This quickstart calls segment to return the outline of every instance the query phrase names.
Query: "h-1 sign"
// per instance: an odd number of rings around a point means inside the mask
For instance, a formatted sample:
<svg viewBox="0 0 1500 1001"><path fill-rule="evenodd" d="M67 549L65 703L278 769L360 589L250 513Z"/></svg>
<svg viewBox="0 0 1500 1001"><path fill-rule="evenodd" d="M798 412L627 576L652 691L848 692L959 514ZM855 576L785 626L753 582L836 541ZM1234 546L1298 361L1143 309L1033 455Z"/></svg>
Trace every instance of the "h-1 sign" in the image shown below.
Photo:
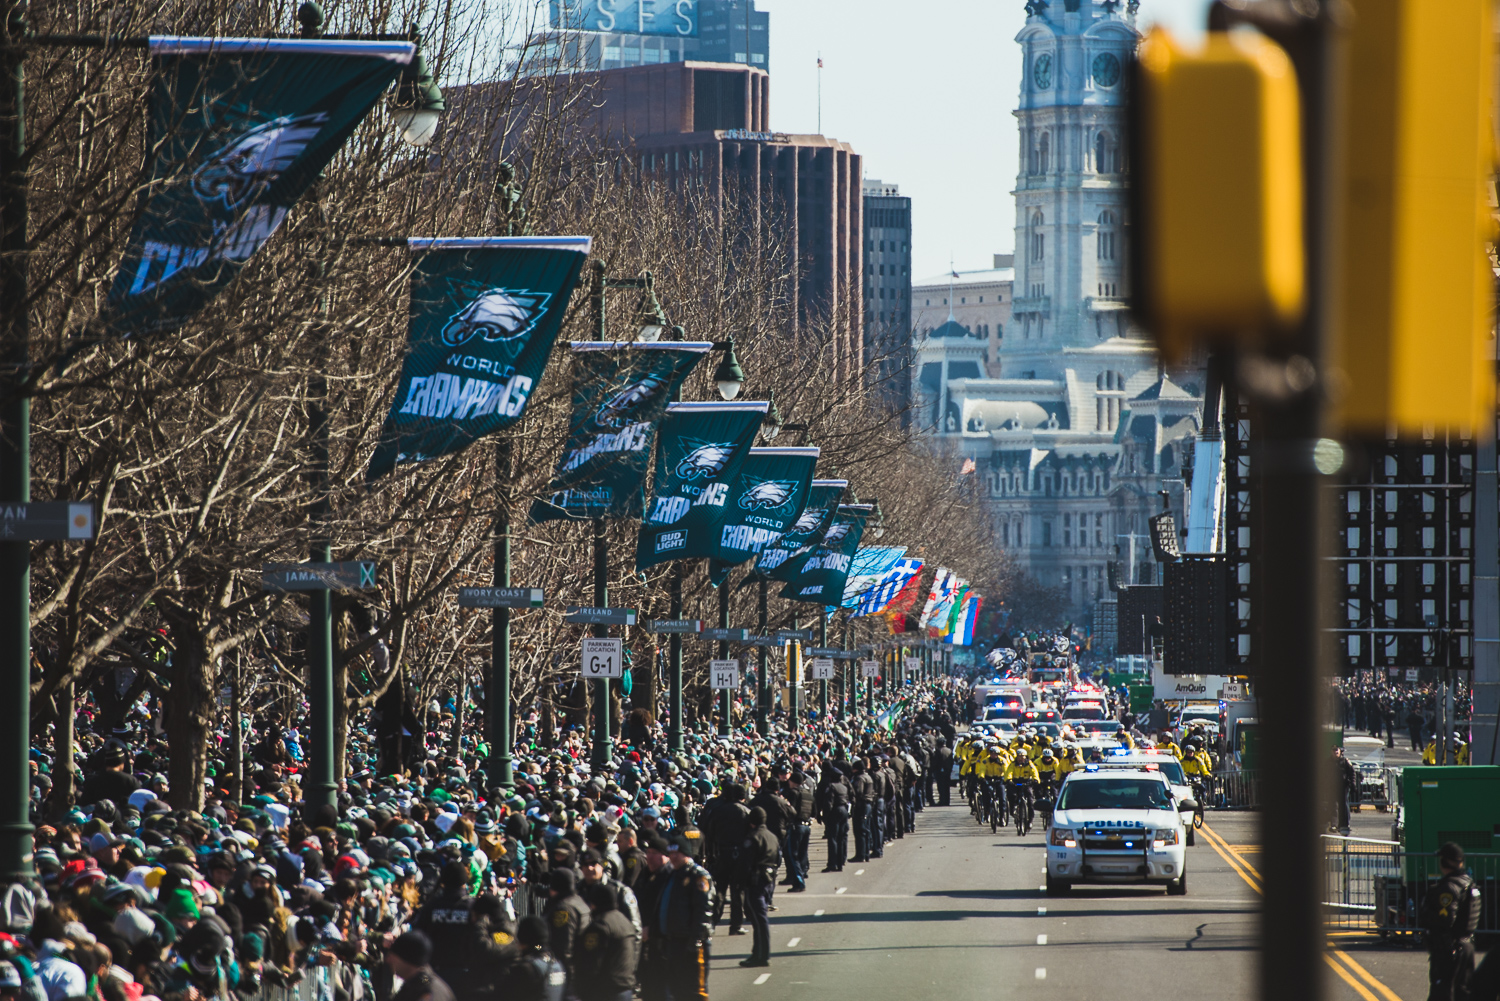
<svg viewBox="0 0 1500 1001"><path fill-rule="evenodd" d="M712 659L710 663L710 688L717 690L733 690L739 687L738 671L738 661L731 659Z"/></svg>

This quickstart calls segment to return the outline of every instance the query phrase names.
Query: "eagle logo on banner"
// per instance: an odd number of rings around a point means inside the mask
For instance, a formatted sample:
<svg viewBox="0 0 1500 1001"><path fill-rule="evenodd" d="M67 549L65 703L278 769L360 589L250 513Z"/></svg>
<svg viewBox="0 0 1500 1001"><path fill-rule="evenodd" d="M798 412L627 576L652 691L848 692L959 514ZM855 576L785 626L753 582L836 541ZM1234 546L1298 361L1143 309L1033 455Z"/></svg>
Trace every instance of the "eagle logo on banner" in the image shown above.
<svg viewBox="0 0 1500 1001"><path fill-rule="evenodd" d="M794 524L788 531L788 534L797 533L808 533L814 531L821 522L826 513L824 509L810 509L804 511Z"/></svg>
<svg viewBox="0 0 1500 1001"><path fill-rule="evenodd" d="M233 209L252 199L277 179L282 171L298 158L321 131L328 118L327 113L317 112L303 115L280 117L256 126L241 134L208 158L192 173L191 182L195 193L204 201L219 200L226 208Z"/></svg>
<svg viewBox="0 0 1500 1001"><path fill-rule="evenodd" d="M789 502L796 484L791 482L770 480L757 480L742 494L738 501L738 506L745 510L774 510L782 507Z"/></svg>
<svg viewBox="0 0 1500 1001"><path fill-rule="evenodd" d="M463 308L451 317L441 332L442 341L450 347L460 347L478 335L490 343L516 340L529 333L540 319L550 298L550 294L497 288L490 288L473 297Z"/></svg>
<svg viewBox="0 0 1500 1001"><path fill-rule="evenodd" d="M694 446L676 466L676 475L681 480L693 480L701 476L714 477L720 472L733 455L736 447L736 442L716 443L707 443L692 439L683 440Z"/></svg>
<svg viewBox="0 0 1500 1001"><path fill-rule="evenodd" d="M668 377L652 373L628 386L605 401L596 414L595 421L599 426L618 428L630 422L634 413L644 404L655 398L668 383Z"/></svg>
<svg viewBox="0 0 1500 1001"><path fill-rule="evenodd" d="M852 526L846 522L837 522L829 528L822 541L823 547L830 547L839 542L846 537Z"/></svg>

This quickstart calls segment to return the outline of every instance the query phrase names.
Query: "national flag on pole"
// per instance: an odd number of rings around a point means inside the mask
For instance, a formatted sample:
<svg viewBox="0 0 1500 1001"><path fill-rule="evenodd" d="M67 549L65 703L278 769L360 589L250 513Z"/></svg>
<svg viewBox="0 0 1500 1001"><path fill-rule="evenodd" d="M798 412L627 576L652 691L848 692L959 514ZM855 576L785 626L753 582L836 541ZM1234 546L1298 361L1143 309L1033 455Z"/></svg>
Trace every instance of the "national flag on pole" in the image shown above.
<svg viewBox="0 0 1500 1001"><path fill-rule="evenodd" d="M961 475L971 474L976 472L977 466L976 461L972 458L965 458L962 464L960 472Z"/></svg>
<svg viewBox="0 0 1500 1001"><path fill-rule="evenodd" d="M900 594L919 576L924 561L917 559L901 559L859 597L857 608L852 617L859 617L879 614L886 611Z"/></svg>
<svg viewBox="0 0 1500 1001"><path fill-rule="evenodd" d="M884 578L885 574L903 557L907 547L891 547L863 546L855 553L842 598L840 607L852 608L857 606L866 592Z"/></svg>
<svg viewBox="0 0 1500 1001"><path fill-rule="evenodd" d="M817 60L817 69L821 69L825 67L823 61L820 56Z"/></svg>
<svg viewBox="0 0 1500 1001"><path fill-rule="evenodd" d="M919 621L919 627L924 628L937 625L944 620L940 616L947 611L948 605L957 593L959 585L959 580L955 573L947 568L939 567Z"/></svg>
<svg viewBox="0 0 1500 1001"><path fill-rule="evenodd" d="M904 697L899 701L876 716L876 724L889 733L894 731L896 724L906 707L908 699Z"/></svg>
<svg viewBox="0 0 1500 1001"><path fill-rule="evenodd" d="M953 631L945 640L955 646L970 646L973 642L979 613L982 603L982 597L969 592L964 598L960 606Z"/></svg>
<svg viewBox="0 0 1500 1001"><path fill-rule="evenodd" d="M921 568L919 569L888 603L882 613L892 634L900 634L917 628L911 615L924 593Z"/></svg>

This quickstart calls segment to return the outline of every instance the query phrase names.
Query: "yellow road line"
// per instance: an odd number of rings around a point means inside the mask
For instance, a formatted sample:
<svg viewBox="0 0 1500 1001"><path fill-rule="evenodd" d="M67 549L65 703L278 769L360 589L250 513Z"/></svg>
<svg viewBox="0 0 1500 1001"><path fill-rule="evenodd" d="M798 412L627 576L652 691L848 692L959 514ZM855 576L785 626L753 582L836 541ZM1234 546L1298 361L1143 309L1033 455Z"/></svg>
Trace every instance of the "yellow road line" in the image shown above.
<svg viewBox="0 0 1500 1001"><path fill-rule="evenodd" d="M1336 972L1367 1001L1401 1001L1401 999L1372 974L1330 941L1325 959ZM1261 884L1263 880L1257 870L1247 862L1215 832L1205 823L1200 830L1218 855L1258 894L1262 894ZM1379 997L1372 993L1359 980L1379 991ZM1339 962L1349 965L1347 971Z"/></svg>
<svg viewBox="0 0 1500 1001"><path fill-rule="evenodd" d="M1365 1001L1381 1001L1332 958L1326 955L1325 960L1334 971Z"/></svg>
<svg viewBox="0 0 1500 1001"><path fill-rule="evenodd" d="M1388 1001L1402 1001L1397 995L1347 953L1334 946L1331 951L1356 974L1372 986Z"/></svg>

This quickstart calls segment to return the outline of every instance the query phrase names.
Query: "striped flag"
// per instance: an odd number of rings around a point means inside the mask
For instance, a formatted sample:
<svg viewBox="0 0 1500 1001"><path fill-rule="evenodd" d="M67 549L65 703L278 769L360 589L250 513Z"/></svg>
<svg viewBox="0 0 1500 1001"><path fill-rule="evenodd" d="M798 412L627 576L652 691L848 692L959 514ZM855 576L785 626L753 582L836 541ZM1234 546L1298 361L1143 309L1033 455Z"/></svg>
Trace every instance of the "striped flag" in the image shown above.
<svg viewBox="0 0 1500 1001"><path fill-rule="evenodd" d="M857 608L852 617L868 616L884 612L897 596L921 571L923 564L922 559L900 559L876 582L861 595Z"/></svg>
<svg viewBox="0 0 1500 1001"><path fill-rule="evenodd" d="M919 627L924 628L934 623L939 610L945 608L947 601L956 593L958 577L948 568L939 567L919 620Z"/></svg>
<svg viewBox="0 0 1500 1001"><path fill-rule="evenodd" d="M973 642L979 612L982 605L982 597L969 593L964 598L959 610L952 633L946 638L946 642L961 646L970 646Z"/></svg>
<svg viewBox="0 0 1500 1001"><path fill-rule="evenodd" d="M972 458L965 458L961 467L960 474L963 475L975 473L977 469L976 461Z"/></svg>

